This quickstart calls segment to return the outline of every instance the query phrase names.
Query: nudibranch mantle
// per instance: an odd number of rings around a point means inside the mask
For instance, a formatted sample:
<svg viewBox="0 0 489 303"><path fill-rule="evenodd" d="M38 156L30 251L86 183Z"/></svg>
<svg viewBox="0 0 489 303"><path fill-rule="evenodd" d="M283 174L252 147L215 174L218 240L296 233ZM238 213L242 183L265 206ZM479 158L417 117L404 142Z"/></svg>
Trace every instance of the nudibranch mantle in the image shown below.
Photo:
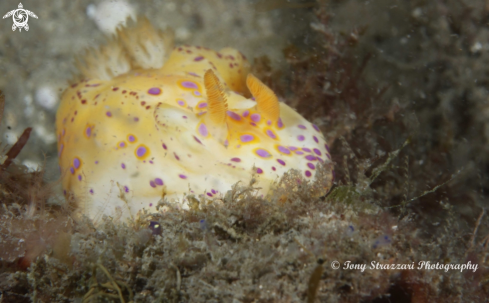
<svg viewBox="0 0 489 303"><path fill-rule="evenodd" d="M119 218L131 218L142 208L154 211L157 203L164 196L170 200L179 201L185 208L186 194L191 193L210 198L221 197L238 181L248 182L254 175L263 194L267 194L271 185L290 169L299 170L306 179L313 180L320 163L331 163L328 147L318 127L310 123L286 104L278 101L274 93L259 80L249 73L249 63L239 51L229 48L216 51L196 46L173 47L173 39L170 31L164 32L154 29L146 19L141 19L134 27L119 29L117 37L99 49L89 51L77 65L84 79L72 85L64 92L56 118L59 163L65 195L72 195L78 203L79 212L93 219L106 215ZM326 191L332 186L324 183Z"/></svg>

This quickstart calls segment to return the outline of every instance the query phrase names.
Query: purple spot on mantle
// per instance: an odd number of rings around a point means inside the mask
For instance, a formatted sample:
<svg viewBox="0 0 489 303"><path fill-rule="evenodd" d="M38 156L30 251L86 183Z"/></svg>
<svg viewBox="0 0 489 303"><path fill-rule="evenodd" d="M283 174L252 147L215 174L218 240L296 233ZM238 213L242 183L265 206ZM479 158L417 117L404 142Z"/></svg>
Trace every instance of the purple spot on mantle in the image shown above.
<svg viewBox="0 0 489 303"><path fill-rule="evenodd" d="M311 152L311 149L307 148L302 148L303 151L307 152Z"/></svg>
<svg viewBox="0 0 489 303"><path fill-rule="evenodd" d="M328 152L329 154L330 152L330 150L328 144L325 144L325 147Z"/></svg>
<svg viewBox="0 0 489 303"><path fill-rule="evenodd" d="M247 117L249 114L249 110L247 110L243 112L242 115L243 117Z"/></svg>
<svg viewBox="0 0 489 303"><path fill-rule="evenodd" d="M126 167L124 163L121 163L122 170L123 169L127 168Z"/></svg>
<svg viewBox="0 0 489 303"><path fill-rule="evenodd" d="M129 188L126 186L124 186L124 190L127 194L129 192Z"/></svg>
<svg viewBox="0 0 489 303"><path fill-rule="evenodd" d="M76 157L73 161L74 168L77 169L80 167L81 163L79 159L77 158Z"/></svg>
<svg viewBox="0 0 489 303"><path fill-rule="evenodd" d="M319 149L315 148L313 149L314 153L315 153L319 156L321 156L321 153Z"/></svg>
<svg viewBox="0 0 489 303"><path fill-rule="evenodd" d="M142 146L138 148L136 153L138 157L142 157L146 154L147 150L145 147Z"/></svg>
<svg viewBox="0 0 489 303"><path fill-rule="evenodd" d="M198 142L199 144L203 144L202 143L197 137L193 136L193 137L197 143ZM166 149L166 148L165 147L165 149Z"/></svg>
<svg viewBox="0 0 489 303"><path fill-rule="evenodd" d="M206 126L203 122L199 127L199 129L198 129L200 134L205 137L207 137L208 133L208 131Z"/></svg>
<svg viewBox="0 0 489 303"><path fill-rule="evenodd" d="M184 106L185 104L186 103L182 100L178 100L177 102L180 106Z"/></svg>
<svg viewBox="0 0 489 303"><path fill-rule="evenodd" d="M179 177L182 179L187 179L187 176L182 174L179 174Z"/></svg>
<svg viewBox="0 0 489 303"><path fill-rule="evenodd" d="M315 136L313 136L314 141L317 143L319 143L318 138Z"/></svg>
<svg viewBox="0 0 489 303"><path fill-rule="evenodd" d="M314 161L317 160L315 156L311 155L307 155L305 158L310 161Z"/></svg>
<svg viewBox="0 0 489 303"><path fill-rule="evenodd" d="M241 159L236 157L235 158L231 158L231 161L236 162L241 162Z"/></svg>
<svg viewBox="0 0 489 303"><path fill-rule="evenodd" d="M112 113L109 111L107 111L106 114L107 117L112 117Z"/></svg>
<svg viewBox="0 0 489 303"><path fill-rule="evenodd" d="M245 143L248 142L252 141L254 139L253 135L245 134L246 135L241 135L240 138L241 142Z"/></svg>
<svg viewBox="0 0 489 303"><path fill-rule="evenodd" d="M271 157L271 154L267 151L263 149L260 149L260 148L256 150L256 154L261 157L266 158Z"/></svg>
<svg viewBox="0 0 489 303"><path fill-rule="evenodd" d="M150 181L150 186L154 188L156 187L156 185L154 181Z"/></svg>
<svg viewBox="0 0 489 303"><path fill-rule="evenodd" d="M70 170L71 174L74 174L75 172L74 168L72 167L70 167Z"/></svg>
<svg viewBox="0 0 489 303"><path fill-rule="evenodd" d="M184 81L180 83L182 84L182 86L186 88L193 89L198 89L198 87L194 82L188 81Z"/></svg>
<svg viewBox="0 0 489 303"><path fill-rule="evenodd" d="M307 177L311 177L312 174L310 174L312 173L308 170L305 171L305 176Z"/></svg>
<svg viewBox="0 0 489 303"><path fill-rule="evenodd" d="M320 132L320 130L318 126L314 124L312 124L313 128L318 132Z"/></svg>
<svg viewBox="0 0 489 303"><path fill-rule="evenodd" d="M286 154L290 154L290 150L282 146L278 146L278 150L283 153Z"/></svg>
<svg viewBox="0 0 489 303"><path fill-rule="evenodd" d="M270 138L275 139L276 139L276 135L274 134L272 130L267 130L266 133Z"/></svg>
<svg viewBox="0 0 489 303"><path fill-rule="evenodd" d="M121 147L125 147L126 143L125 145L125 142L120 142L119 146Z"/></svg>
<svg viewBox="0 0 489 303"><path fill-rule="evenodd" d="M167 149L167 147L163 142L162 146L166 151Z"/></svg>
<svg viewBox="0 0 489 303"><path fill-rule="evenodd" d="M239 121L241 120L241 116L236 113L231 111L227 111L227 115L233 119Z"/></svg>
<svg viewBox="0 0 489 303"><path fill-rule="evenodd" d="M263 172L264 171L260 168L257 168L257 172L258 174L262 174Z"/></svg>
<svg viewBox="0 0 489 303"><path fill-rule="evenodd" d="M257 113L253 114L250 116L251 120L257 123L260 122L261 118L260 114L255 114Z"/></svg>
<svg viewBox="0 0 489 303"><path fill-rule="evenodd" d="M205 58L203 56L199 56L195 58L194 57L194 61L198 62L199 61L203 60Z"/></svg>
<svg viewBox="0 0 489 303"><path fill-rule="evenodd" d="M130 142L134 142L135 141L135 137L133 135L129 135L128 137L128 141Z"/></svg>
<svg viewBox="0 0 489 303"><path fill-rule="evenodd" d="M156 185L158 185L162 186L164 184L162 179L158 178L154 178L156 179L154 180Z"/></svg>
<svg viewBox="0 0 489 303"><path fill-rule="evenodd" d="M315 165L312 163L307 163L307 165L310 169L314 170L315 169Z"/></svg>
<svg viewBox="0 0 489 303"><path fill-rule="evenodd" d="M156 87L153 87L148 90L148 94L155 95L159 95L161 93L161 89Z"/></svg>
<svg viewBox="0 0 489 303"><path fill-rule="evenodd" d="M297 126L301 129L306 129L306 126L300 124Z"/></svg>
<svg viewBox="0 0 489 303"><path fill-rule="evenodd" d="M78 175L78 180L81 181L82 180L82 176L80 175Z"/></svg>
<svg viewBox="0 0 489 303"><path fill-rule="evenodd" d="M284 126L281 118L279 118L277 124L278 127L281 128Z"/></svg>
<svg viewBox="0 0 489 303"><path fill-rule="evenodd" d="M61 144L59 149L58 156L58 158L61 154L64 148L64 144Z"/></svg>
<svg viewBox="0 0 489 303"><path fill-rule="evenodd" d="M277 159L277 162L282 165L285 166L285 162L282 160L281 159Z"/></svg>
<svg viewBox="0 0 489 303"><path fill-rule="evenodd" d="M208 104L204 102L205 103L202 103L198 104L198 108L203 108L207 107Z"/></svg>
<svg viewBox="0 0 489 303"><path fill-rule="evenodd" d="M91 127L87 127L85 131L86 132L86 136L89 137L91 136L91 131L92 131Z"/></svg>
<svg viewBox="0 0 489 303"><path fill-rule="evenodd" d="M297 138L299 141L304 141L305 137L302 135L298 135Z"/></svg>

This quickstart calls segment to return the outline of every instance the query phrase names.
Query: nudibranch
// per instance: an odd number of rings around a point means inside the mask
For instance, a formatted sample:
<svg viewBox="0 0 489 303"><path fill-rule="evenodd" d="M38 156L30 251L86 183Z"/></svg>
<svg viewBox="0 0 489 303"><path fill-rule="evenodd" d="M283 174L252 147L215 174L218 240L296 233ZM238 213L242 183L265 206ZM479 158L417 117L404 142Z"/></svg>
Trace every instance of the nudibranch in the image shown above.
<svg viewBox="0 0 489 303"><path fill-rule="evenodd" d="M78 212L96 220L103 214L117 218L132 218L143 208L153 212L159 200L164 197L185 207L188 193L206 198L221 198L237 181L249 182L253 177L262 194L266 195L273 183L291 169L299 170L305 179L313 180L320 165L331 163L328 146L319 128L305 119L289 106L279 100L272 90L249 72L249 61L238 51L229 47L216 51L204 47L188 46L173 47L172 32L154 29L147 19L140 19L135 25L118 30L117 36L97 50L90 50L76 63L82 78L65 90L56 118L59 163L65 195L73 197L78 204ZM331 186L330 182L324 185L326 192Z"/></svg>

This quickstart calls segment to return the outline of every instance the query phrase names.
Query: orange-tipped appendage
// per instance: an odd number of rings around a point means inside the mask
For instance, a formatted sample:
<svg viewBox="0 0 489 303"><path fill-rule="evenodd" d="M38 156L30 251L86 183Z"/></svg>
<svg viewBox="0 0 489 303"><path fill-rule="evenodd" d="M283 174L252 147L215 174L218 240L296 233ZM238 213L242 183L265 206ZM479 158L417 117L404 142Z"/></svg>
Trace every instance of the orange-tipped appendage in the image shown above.
<svg viewBox="0 0 489 303"><path fill-rule="evenodd" d="M278 99L274 92L256 77L250 73L247 77L246 83L248 88L253 96L254 96L257 103L257 109L264 117L273 122L275 122L279 119L280 115L280 107Z"/></svg>
<svg viewBox="0 0 489 303"><path fill-rule="evenodd" d="M226 114L228 107L226 98L224 94L223 88L218 78L210 68L204 75L204 84L206 89L208 100L208 110L209 120L217 126L224 126L226 119Z"/></svg>

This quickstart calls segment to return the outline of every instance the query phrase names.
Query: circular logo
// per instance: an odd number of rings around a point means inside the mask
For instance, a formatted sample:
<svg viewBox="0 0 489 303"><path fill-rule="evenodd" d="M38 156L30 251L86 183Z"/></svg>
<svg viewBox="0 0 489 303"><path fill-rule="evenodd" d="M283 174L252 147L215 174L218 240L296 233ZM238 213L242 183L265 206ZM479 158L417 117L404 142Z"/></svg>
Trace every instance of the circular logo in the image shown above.
<svg viewBox="0 0 489 303"><path fill-rule="evenodd" d="M340 264L339 262L335 260L336 261L331 262L331 268L337 270L335 269L339 269L340 265Z"/></svg>
<svg viewBox="0 0 489 303"><path fill-rule="evenodd" d="M17 9L13 15L13 19L14 23L17 27L23 27L27 24L28 20L28 16L25 10L19 9Z"/></svg>
<svg viewBox="0 0 489 303"><path fill-rule="evenodd" d="M24 9L22 3L19 3L18 8L10 11L3 16L3 19L10 17L12 17L13 22L12 29L14 31L18 28L20 33L24 28L26 32L27 31L29 30L28 22L29 16L30 16L37 19L38 17L31 11Z"/></svg>

